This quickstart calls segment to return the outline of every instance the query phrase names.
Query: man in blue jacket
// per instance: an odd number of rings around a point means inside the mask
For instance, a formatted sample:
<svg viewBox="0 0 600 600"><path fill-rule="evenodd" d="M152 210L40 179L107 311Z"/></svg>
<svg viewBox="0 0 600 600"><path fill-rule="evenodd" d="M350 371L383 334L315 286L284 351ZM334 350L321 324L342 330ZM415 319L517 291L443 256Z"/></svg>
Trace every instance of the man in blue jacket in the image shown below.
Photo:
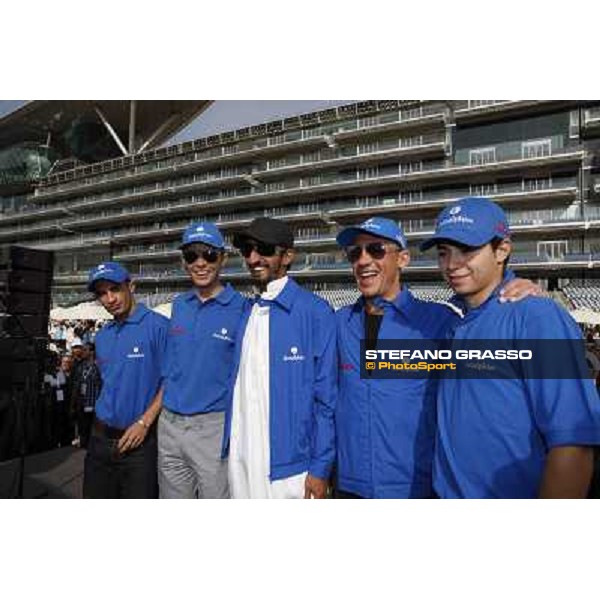
<svg viewBox="0 0 600 600"><path fill-rule="evenodd" d="M584 377L558 379L526 376L525 371L512 378L445 378L441 380L438 395L438 429L434 465L434 488L443 498L579 498L586 497L593 467L593 446L600 444L600 401L592 381ZM511 250L510 234L506 216L500 207L486 198L465 198L443 210L438 218L435 234L421 246L425 249L436 246L439 264L445 279L461 299L465 315L453 333L454 344L475 340L576 340L581 338L578 327L566 312L551 299L531 298L512 304L501 304L496 301L498 290L513 276L505 269Z"/></svg>
<svg viewBox="0 0 600 600"><path fill-rule="evenodd" d="M287 223L269 218L258 218L253 221L245 231L234 238L234 244L240 251L260 294L245 311L236 344L231 394L233 402L229 408L223 452L229 451L229 478L232 498L324 498L334 458L334 413L336 394L336 370L335 327L332 309L325 301L301 287L286 274L294 259L293 234Z"/></svg>
<svg viewBox="0 0 600 600"><path fill-rule="evenodd" d="M219 276L226 259L224 240L217 227L209 222L198 222L189 226L184 233L181 248L184 265L192 284L192 289L178 296L173 303L168 339L164 389L163 408L158 425L160 498L228 498L227 461L221 458L224 418L233 358L234 343L245 300L230 286L221 284Z"/></svg>
<svg viewBox="0 0 600 600"><path fill-rule="evenodd" d="M428 498L432 495L431 472L435 434L435 382L427 379L378 379L371 377L361 378L360 341L365 339L367 349L375 349L378 339L443 339L459 317L451 305L421 301L413 296L406 285L401 283L401 270L409 264L410 258L404 234L395 221L375 216L356 226L346 228L337 236L337 241L345 250L361 295L356 303L338 310L336 314L339 361L339 396L336 411L337 457L337 496L343 498Z"/></svg>
<svg viewBox="0 0 600 600"><path fill-rule="evenodd" d="M117 262L105 262L90 270L88 287L114 319L102 328L96 336L96 354L102 380L102 388L96 403L96 414L85 460L83 494L87 498L157 498L157 450L155 421L161 408L162 362L165 354L168 320L135 300L133 283L127 270Z"/></svg>

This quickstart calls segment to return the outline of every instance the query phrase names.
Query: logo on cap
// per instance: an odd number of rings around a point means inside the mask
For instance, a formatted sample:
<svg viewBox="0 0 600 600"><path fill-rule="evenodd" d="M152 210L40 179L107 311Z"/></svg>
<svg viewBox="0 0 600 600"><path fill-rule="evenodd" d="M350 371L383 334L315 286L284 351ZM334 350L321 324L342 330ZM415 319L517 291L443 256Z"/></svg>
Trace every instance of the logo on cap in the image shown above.
<svg viewBox="0 0 600 600"><path fill-rule="evenodd" d="M462 207L460 206L456 206L452 208L451 208L448 214L455 215L461 212Z"/></svg>
<svg viewBox="0 0 600 600"><path fill-rule="evenodd" d="M380 225L375 222L374 218L371 218L364 222L364 227L370 229L380 229Z"/></svg>
<svg viewBox="0 0 600 600"><path fill-rule="evenodd" d="M508 228L505 222L498 222L495 227L496 231L504 235L508 235Z"/></svg>
<svg viewBox="0 0 600 600"><path fill-rule="evenodd" d="M202 232L204 231L204 227L201 225L196 228L197 233L198 232Z"/></svg>

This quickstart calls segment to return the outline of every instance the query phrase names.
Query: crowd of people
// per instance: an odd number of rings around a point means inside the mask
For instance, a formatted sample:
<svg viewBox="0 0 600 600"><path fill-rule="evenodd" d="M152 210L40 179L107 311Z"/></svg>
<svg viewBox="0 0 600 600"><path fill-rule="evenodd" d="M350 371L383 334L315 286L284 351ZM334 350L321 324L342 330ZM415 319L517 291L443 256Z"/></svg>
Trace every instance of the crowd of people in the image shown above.
<svg viewBox="0 0 600 600"><path fill-rule="evenodd" d="M74 343L80 343L85 344L94 342L97 331L102 327L103 321L87 320L82 321L78 320L50 320L49 335L54 351L63 355L71 352Z"/></svg>
<svg viewBox="0 0 600 600"><path fill-rule="evenodd" d="M360 296L357 302L334 313L330 305L287 275L295 256L293 232L286 222L260 217L234 238L256 288L256 297L247 300L219 278L227 259L223 236L212 222L193 223L182 235L181 257L192 286L175 299L170 320L135 301L135 284L122 264L107 261L90 270L89 289L113 317L95 336L96 362L83 342L70 342L76 366L63 365L51 382L57 394L71 386L70 414L81 414L78 428L81 444L86 446L84 498L342 498L587 497L594 468L594 448L600 444L600 399L591 378L585 377L556 379L408 378L385 379L363 372L363 351L389 339L429 340L436 339L579 339L580 331L567 313L529 281L516 279L507 266L511 250L509 225L501 207L484 198L465 198L446 208L438 218L435 233L422 247L436 249L441 273L456 294L451 304L418 301L402 281L402 270L411 262L405 238L398 223L378 216L342 231L336 239L351 264Z"/></svg>
<svg viewBox="0 0 600 600"><path fill-rule="evenodd" d="M13 398L9 395L6 399L0 415L0 461L14 458L20 454L23 442L27 453L41 452L64 447L73 446L86 448L94 416L95 406L102 384L96 360L94 338L97 327L95 323L68 323L63 326L52 324L49 343L43 361L38 364L41 387L38 393L26 398L19 393ZM76 334L67 339L53 337L59 330Z"/></svg>
<svg viewBox="0 0 600 600"><path fill-rule="evenodd" d="M86 448L89 439L96 403L102 384L96 360L94 343L90 341L84 343L76 338L70 345L70 352L50 351L45 373L43 390L49 410L48 421L50 448L63 447L71 445Z"/></svg>
<svg viewBox="0 0 600 600"><path fill-rule="evenodd" d="M600 325L582 325L582 334L586 344L586 360L596 383L597 388L600 389Z"/></svg>

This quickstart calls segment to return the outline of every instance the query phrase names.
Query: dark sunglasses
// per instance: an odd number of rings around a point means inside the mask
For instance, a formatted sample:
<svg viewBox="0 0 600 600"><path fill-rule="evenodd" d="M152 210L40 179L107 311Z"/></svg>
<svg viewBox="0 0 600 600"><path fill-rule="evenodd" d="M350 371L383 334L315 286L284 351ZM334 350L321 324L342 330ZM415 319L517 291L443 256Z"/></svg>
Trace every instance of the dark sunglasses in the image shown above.
<svg viewBox="0 0 600 600"><path fill-rule="evenodd" d="M239 250L243 257L246 258L250 257L252 251L256 251L260 255L264 257L272 257L277 253L278 247L277 245L259 242L244 242L239 246Z"/></svg>
<svg viewBox="0 0 600 600"><path fill-rule="evenodd" d="M215 263L218 259L222 252L214 248L207 248L200 250L190 248L182 250L183 260L188 264L192 264L200 257L204 260L209 263Z"/></svg>
<svg viewBox="0 0 600 600"><path fill-rule="evenodd" d="M387 245L383 242L373 242L363 245L351 245L344 248L347 258L350 263L354 263L359 260L364 249L373 259L379 260L385 257L387 249Z"/></svg>

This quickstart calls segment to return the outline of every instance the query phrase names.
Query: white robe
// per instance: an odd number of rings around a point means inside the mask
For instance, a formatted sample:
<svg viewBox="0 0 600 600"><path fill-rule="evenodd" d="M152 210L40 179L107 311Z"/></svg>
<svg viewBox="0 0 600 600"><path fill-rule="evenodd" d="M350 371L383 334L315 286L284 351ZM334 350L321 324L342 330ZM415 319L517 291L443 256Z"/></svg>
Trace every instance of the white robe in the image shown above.
<svg viewBox="0 0 600 600"><path fill-rule="evenodd" d="M244 335L239 368L235 385L233 399L229 460L228 467L231 498L287 499L304 497L304 484L307 472L284 479L271 482L269 478L270 463L269 408L270 403L269 392L269 315L270 307L254 304ZM289 278L285 277L269 283L261 297L268 300L274 299L285 287Z"/></svg>

